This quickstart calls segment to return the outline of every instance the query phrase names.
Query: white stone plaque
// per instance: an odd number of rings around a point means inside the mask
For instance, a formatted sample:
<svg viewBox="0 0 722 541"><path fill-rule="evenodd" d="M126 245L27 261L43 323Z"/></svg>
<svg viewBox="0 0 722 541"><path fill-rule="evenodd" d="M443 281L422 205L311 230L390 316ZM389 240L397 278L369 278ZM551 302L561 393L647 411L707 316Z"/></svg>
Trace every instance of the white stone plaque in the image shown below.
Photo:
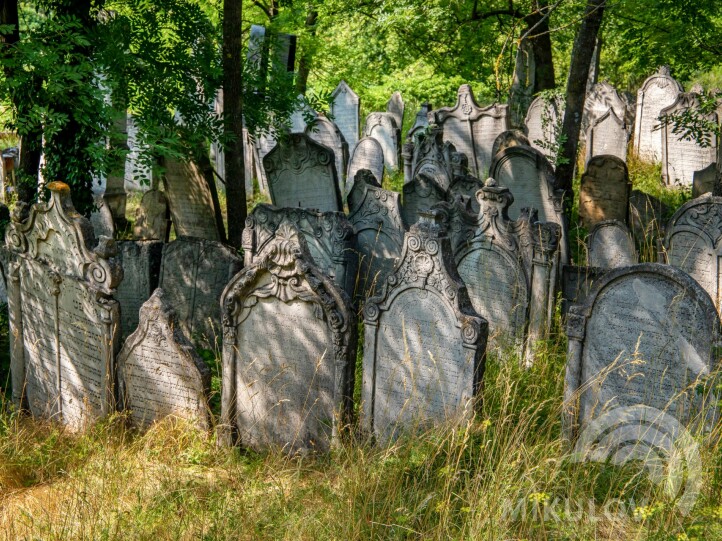
<svg viewBox="0 0 722 541"><path fill-rule="evenodd" d="M396 171L400 169L401 163L400 155L401 149L401 131L393 115L389 113L382 113L374 112L367 117L364 128L364 137L372 137L377 140L383 149L385 165L388 170L392 171Z"/></svg>
<svg viewBox="0 0 722 541"><path fill-rule="evenodd" d="M588 243L588 258L589 266L601 268L610 269L632 265L638 263L638 257L631 233L624 223L614 220L607 220L596 223L589 236Z"/></svg>
<svg viewBox="0 0 722 541"><path fill-rule="evenodd" d="M668 67L661 67L657 73L645 80L637 94L634 144L637 155L644 160L658 162L662 161L662 133L659 128L660 124L658 118L663 109L673 104L676 100L679 93L683 91L682 86L670 76Z"/></svg>
<svg viewBox="0 0 722 541"><path fill-rule="evenodd" d="M354 149L359 141L360 123L360 100L357 94L350 88L346 82L342 80L332 94L333 102L331 106L331 112L334 121L343 135L349 149Z"/></svg>

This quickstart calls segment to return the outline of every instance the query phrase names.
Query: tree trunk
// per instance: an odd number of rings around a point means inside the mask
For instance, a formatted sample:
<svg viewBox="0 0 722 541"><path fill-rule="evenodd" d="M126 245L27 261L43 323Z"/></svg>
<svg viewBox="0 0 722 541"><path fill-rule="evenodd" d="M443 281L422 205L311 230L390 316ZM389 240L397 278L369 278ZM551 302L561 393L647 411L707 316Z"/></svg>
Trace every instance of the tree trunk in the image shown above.
<svg viewBox="0 0 722 541"><path fill-rule="evenodd" d="M242 234L247 214L244 172L243 129L242 63L242 0L224 0L223 17L223 106L225 121L225 131L229 135L225 149L225 166L224 177L226 185L227 205L228 237L229 244L237 248L241 248Z"/></svg>
<svg viewBox="0 0 722 541"><path fill-rule="evenodd" d="M562 163L557 167L556 174L557 187L564 190L564 214L569 221L571 214L571 210L574 197L572 184L576 161L582 115L586 94L586 88L588 76L597 37L604 11L605 0L588 0L583 20L578 30L574 43L566 92L566 106L562 130L562 134L566 137L561 150Z"/></svg>
<svg viewBox="0 0 722 541"><path fill-rule="evenodd" d="M552 52L552 45L549 24L549 17L544 16L548 14L549 8L547 0L539 0L534 3L534 11L529 15L525 19L530 30L530 40L534 57L535 72L534 89L535 94L544 90L549 90L555 88L555 76Z"/></svg>
<svg viewBox="0 0 722 541"><path fill-rule="evenodd" d="M298 70L298 74L296 82L296 88L299 93L305 95L307 87L307 83L310 72L311 64L311 53L307 48L299 60ZM318 12L312 9L308 13L305 22L305 26L308 30L311 36L315 36L315 27L318 16Z"/></svg>

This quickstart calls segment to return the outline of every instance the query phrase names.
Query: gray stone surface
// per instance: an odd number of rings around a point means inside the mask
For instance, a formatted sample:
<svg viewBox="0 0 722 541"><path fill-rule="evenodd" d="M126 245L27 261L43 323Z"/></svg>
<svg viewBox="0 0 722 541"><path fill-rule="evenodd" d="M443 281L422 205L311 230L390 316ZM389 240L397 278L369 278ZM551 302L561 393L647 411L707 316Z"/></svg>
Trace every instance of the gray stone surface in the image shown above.
<svg viewBox="0 0 722 541"><path fill-rule="evenodd" d="M630 113L627 109L627 102L617 90L608 81L605 81L594 84L587 93L585 101L582 119L581 133L586 134L595 123L611 109L619 120L621 125L626 129L631 123Z"/></svg>
<svg viewBox="0 0 722 541"><path fill-rule="evenodd" d="M143 195L139 206L136 210L133 234L137 239L146 240L160 240L165 241L168 237L169 227L167 198L164 193L158 190L150 190Z"/></svg>
<svg viewBox="0 0 722 541"><path fill-rule="evenodd" d="M290 223L303 235L312 260L316 266L350 296L353 295L357 273L358 261L356 250L356 238L353 227L343 212L320 212L308 209L280 208L265 204L258 204L247 219L243 233L242 246L244 250L244 266L249 266L265 256L266 251L273 248L276 233L282 223Z"/></svg>
<svg viewBox="0 0 722 541"><path fill-rule="evenodd" d="M186 419L206 431L210 426L210 410L208 404L211 382L211 372L197 353L193 345L181 331L176 315L161 289L156 289L152 296L142 306L138 328L126 340L118 357L117 370L122 408L130 411L130 420L135 426L146 427L169 416Z"/></svg>
<svg viewBox="0 0 722 541"><path fill-rule="evenodd" d="M592 157L587 164L586 170L582 176L579 194L579 215L585 227L589 230L597 223L604 220L616 220L625 224L628 223L629 210L629 203L632 186L625 163L617 157L604 155Z"/></svg>
<svg viewBox="0 0 722 541"><path fill-rule="evenodd" d="M153 177L151 169L146 165L140 161L141 153L143 149L140 144L139 128L134 121L132 115L128 114L127 119L127 143L129 151L126 157L124 185L127 191L146 191L153 188Z"/></svg>
<svg viewBox="0 0 722 541"><path fill-rule="evenodd" d="M510 115L510 125L515 128L522 128L524 124L525 115L533 99L536 70L532 40L525 38L520 40L517 44L514 73L509 95Z"/></svg>
<svg viewBox="0 0 722 541"><path fill-rule="evenodd" d="M399 91L395 91L389 100L386 105L386 111L394 116L395 121L397 126L400 130L403 129L403 125L405 106L401 93Z"/></svg>
<svg viewBox="0 0 722 541"><path fill-rule="evenodd" d="M445 201L448 196L448 192L438 185L434 179L422 173L403 187L401 213L405 228L408 229L417 222L421 213L429 209L436 204Z"/></svg>
<svg viewBox="0 0 722 541"><path fill-rule="evenodd" d="M379 186L383 184L384 164L384 158L383 149L376 139L369 137L363 137L354 149L349 163L348 172L346 179L346 195L352 190L357 173L362 169L370 171L374 176Z"/></svg>
<svg viewBox="0 0 722 541"><path fill-rule="evenodd" d="M409 182L419 174L423 173L434 179L439 186L445 190L449 189L453 176L452 155L456 150L450 142L445 142L443 138L443 129L434 126L426 132L418 135L414 143L413 156L410 163L404 163L405 173L405 182Z"/></svg>
<svg viewBox="0 0 722 541"><path fill-rule="evenodd" d="M164 245L159 286L163 289L170 303L178 315L180 326L184 333L197 345L208 348L214 346L221 338L221 316L219 303L222 291L229 281L242 267L242 260L235 250L219 242L187 237L182 237L172 242Z"/></svg>
<svg viewBox="0 0 722 541"><path fill-rule="evenodd" d="M266 172L272 204L281 207L289 207L312 208L323 212L330 211L341 211L343 208L335 164L334 154L332 150L315 142L305 134L291 134L286 142L278 143L263 159L264 168Z"/></svg>
<svg viewBox="0 0 722 541"><path fill-rule="evenodd" d="M539 95L531 104L527 113L525 121L527 129L527 136L533 148L539 151L548 159L552 159L553 157L550 147L556 144L558 135L561 131L561 124L563 121L565 106L561 99L550 99Z"/></svg>
<svg viewBox="0 0 722 541"><path fill-rule="evenodd" d="M595 419L607 414L615 421L623 422L623 416L631 408L646 406L665 412L683 424L695 421L711 429L714 423L716 399L707 389L715 389L707 379L718 367L716 349L720 336L720 321L714 306L706 292L685 273L668 265L654 264L641 264L611 271L599 280L583 304L571 307L567 320L568 354L565 384L564 425L568 436L574 437Z"/></svg>
<svg viewBox="0 0 722 541"><path fill-rule="evenodd" d="M657 73L646 79L637 93L634 140L635 151L640 158L653 162L660 162L662 158L662 133L659 129L659 122L658 118L662 110L675 102L679 93L683 91L682 86L669 75L669 68L662 66Z"/></svg>
<svg viewBox="0 0 722 541"><path fill-rule="evenodd" d="M497 136L492 147L492 158L495 157L498 152L510 147L523 145L526 146L532 146L526 135L520 129L511 129L503 132Z"/></svg>
<svg viewBox="0 0 722 541"><path fill-rule="evenodd" d="M632 265L638 263L638 256L631 233L624 223L614 220L607 220L596 223L589 234L588 243L588 264L592 267L610 269Z"/></svg>
<svg viewBox="0 0 722 541"><path fill-rule="evenodd" d="M614 109L610 108L606 112L592 119L591 123L586 133L586 159L587 163L593 156L608 155L613 155L626 163L629 138L629 134L623 120L618 117Z"/></svg>
<svg viewBox="0 0 722 541"><path fill-rule="evenodd" d="M373 295L378 287L393 270L396 260L400 256L404 237L404 228L400 210L399 194L382 188L374 184L374 176L368 171L361 170L357 175L354 187L348 196L349 220L356 231L359 256L359 284L357 290L362 299Z"/></svg>
<svg viewBox="0 0 722 541"><path fill-rule="evenodd" d="M94 202L97 209L91 213L90 221L93 227L96 238L103 236L110 238L115 238L115 225L112 212L101 194L94 197Z"/></svg>
<svg viewBox="0 0 722 541"><path fill-rule="evenodd" d="M120 306L121 322L121 335L122 341L137 329L138 325L140 308L151 296L158 286L163 246L163 241L149 240L151 241L117 241L118 253L117 260L123 266L124 280L118 285L115 297Z"/></svg>
<svg viewBox="0 0 722 541"><path fill-rule="evenodd" d="M432 103L426 102L421 104L420 110L417 112L413 126L409 130L406 135L406 142L413 142L416 135L424 131L429 125L428 115L432 108Z"/></svg>
<svg viewBox="0 0 722 541"><path fill-rule="evenodd" d="M501 104L495 104L482 108L476 103L470 85L460 85L457 95L457 102L455 106L442 108L429 113L429 120L434 122L443 128L443 139L452 143L458 152L464 153L468 157L471 174L479 178L485 178L492 162L492 149L494 141L500 133L509 129L508 106Z"/></svg>
<svg viewBox="0 0 722 541"><path fill-rule="evenodd" d="M562 269L562 300L561 304L562 314L565 318L568 313L571 306L575 304L582 304L597 281L610 270L606 269L565 265Z"/></svg>
<svg viewBox="0 0 722 541"><path fill-rule="evenodd" d="M339 183L339 189L343 194L349 155L349 147L337 125L321 115L318 115L312 123L308 124L305 133L314 141L329 148L333 151L335 160L336 172Z"/></svg>
<svg viewBox="0 0 722 541"><path fill-rule="evenodd" d="M717 163L715 162L701 170L695 171L693 175L692 194L693 198L696 198L702 195L713 191L716 179Z"/></svg>
<svg viewBox="0 0 722 541"><path fill-rule="evenodd" d="M81 429L114 409L114 362L120 343L120 317L118 303L112 297L123 275L122 269L114 258L116 247L113 240L107 239L97 242L90 222L74 210L70 196L70 188L62 182L53 182L46 185L51 192L50 201L34 204L25 222L13 221L6 230L6 247L11 254L7 269L8 283L12 390L16 406L27 405L33 415L57 420L76 430Z"/></svg>
<svg viewBox="0 0 722 541"><path fill-rule="evenodd" d="M396 122L394 115L390 113L384 113L374 112L367 116L364 128L364 137L372 137L377 140L383 149L385 164L386 168L391 171L396 171L400 169L401 163L400 156L401 148L401 129Z"/></svg>
<svg viewBox="0 0 722 541"><path fill-rule="evenodd" d="M359 97L349 86L343 79L338 85L332 94L333 102L330 109L333 116L333 120L343 135L349 150L354 149L359 141L360 125L360 101Z"/></svg>
<svg viewBox="0 0 722 541"><path fill-rule="evenodd" d="M356 319L348 298L313 264L302 235L287 221L278 228L273 245L258 262L237 274L225 290L222 297L224 333L221 429L224 441L229 441L228 432L235 427L241 444L255 448L279 447L288 452L307 450L327 451L351 414L357 340Z"/></svg>
<svg viewBox="0 0 722 541"><path fill-rule="evenodd" d="M402 255L379 296L368 300L364 308L365 340L363 364L362 415L364 428L382 441L393 439L403 433L425 428L432 424L465 419L473 414L474 402L483 376L488 325L473 309L465 286L455 269L449 239L443 226L441 213L435 211L427 214L406 234Z"/></svg>

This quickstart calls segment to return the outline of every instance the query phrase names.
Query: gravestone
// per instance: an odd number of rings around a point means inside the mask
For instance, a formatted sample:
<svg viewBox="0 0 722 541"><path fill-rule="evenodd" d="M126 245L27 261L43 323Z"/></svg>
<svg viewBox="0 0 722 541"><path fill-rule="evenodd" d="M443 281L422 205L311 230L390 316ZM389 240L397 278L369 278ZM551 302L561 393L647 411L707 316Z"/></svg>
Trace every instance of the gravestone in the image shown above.
<svg viewBox="0 0 722 541"><path fill-rule="evenodd" d="M145 191L155 188L155 184L151 168L148 165L141 162L141 153L143 149L140 143L139 129L133 119L132 115L128 114L127 119L127 143L129 151L126 157L124 181L125 189L129 191Z"/></svg>
<svg viewBox="0 0 722 541"><path fill-rule="evenodd" d="M624 223L614 220L604 220L596 223L590 233L588 241L588 262L590 267L612 269L636 264L638 260L634 241L628 228Z"/></svg>
<svg viewBox="0 0 722 541"><path fill-rule="evenodd" d="M359 257L359 284L358 289L362 298L368 298L393 270L396 260L400 256L404 235L404 227L400 211L399 193L382 189L376 182L372 172L361 170L357 174L354 186L348 196L349 220L356 232Z"/></svg>
<svg viewBox="0 0 722 541"><path fill-rule="evenodd" d="M267 176L271 200L274 205L281 207L313 208L323 212L332 211L341 211L343 207L335 165L335 158L332 150L315 142L305 134L291 134L286 142L280 142L262 159Z"/></svg>
<svg viewBox="0 0 722 541"><path fill-rule="evenodd" d="M350 88L346 82L342 80L338 85L332 94L332 102L330 110L335 123L341 132L349 150L354 149L359 141L360 123L360 100L358 95Z"/></svg>
<svg viewBox="0 0 722 541"><path fill-rule="evenodd" d="M605 269L583 266L585 267L566 265L562 269L562 301L561 306L563 318L567 315L571 306L575 304L582 304L597 281L609 271L609 269Z"/></svg>
<svg viewBox="0 0 722 541"><path fill-rule="evenodd" d="M210 349L221 339L221 314L219 302L223 289L234 275L242 268L242 260L233 249L219 242L187 237L183 237L164 245L161 268L159 287L163 289L169 302L177 313L182 331L197 345Z"/></svg>
<svg viewBox="0 0 722 541"><path fill-rule="evenodd" d="M383 149L376 139L369 137L364 137L358 143L354 149L349 163L348 172L346 179L346 192L347 194L352 190L357 173L363 169L370 171L373 175L378 185L381 186L383 181L384 165L384 158Z"/></svg>
<svg viewBox="0 0 722 541"><path fill-rule="evenodd" d="M668 67L663 66L643 83L637 94L634 142L635 151L640 158L649 161L658 162L662 160L662 134L659 128L659 122L658 118L663 109L673 104L676 100L679 93L683 91L682 86L670 76Z"/></svg>
<svg viewBox="0 0 722 541"><path fill-rule="evenodd" d="M701 170L695 171L693 175L692 194L693 198L696 198L706 193L713 191L716 180L717 163L715 162Z"/></svg>
<svg viewBox="0 0 722 541"><path fill-rule="evenodd" d="M635 238L640 240L657 236L663 236L666 225L665 217L669 214L669 209L659 199L638 190L632 190L630 197L629 217L630 217L631 228Z"/></svg>
<svg viewBox="0 0 722 541"><path fill-rule="evenodd" d="M540 152L548 159L553 159L553 148L557 145L558 137L561 131L565 108L564 101L560 98L547 98L543 96L539 96L532 101L526 115L525 122L527 129L527 136L531 144L530 146Z"/></svg>
<svg viewBox="0 0 722 541"><path fill-rule="evenodd" d="M523 145L526 146L531 146L530 141L522 131L517 129L514 129L505 131L498 135L494 142L492 149L492 158L496 156L498 152L510 147Z"/></svg>
<svg viewBox="0 0 722 541"><path fill-rule="evenodd" d="M719 310L721 305L720 282L722 275L722 267L719 262L722 255L722 198L709 193L687 202L676 212L667 225L667 231L664 241L664 249L668 263L686 272L706 290Z"/></svg>
<svg viewBox="0 0 722 541"><path fill-rule="evenodd" d="M414 143L413 155L411 160L406 159L404 163L405 181L407 183L417 176L422 173L435 180L442 189L447 190L453 178L452 159L451 154L456 151L452 144L443 140L443 132L439 127L435 127L417 137Z"/></svg>
<svg viewBox="0 0 722 541"><path fill-rule="evenodd" d="M667 185L674 186L692 186L694 172L703 169L715 162L718 142L715 134L710 134L709 146L704 147L693 140L689 140L681 134L673 133L674 126L671 121L666 123L661 131L662 135L662 176ZM719 121L715 112L703 116L699 111L700 105L699 94L691 93L680 93L674 103L661 111L661 115L671 117L691 112L695 114L717 126Z"/></svg>
<svg viewBox="0 0 722 541"><path fill-rule="evenodd" d="M402 97L400 92L395 91L389 100L386 105L386 112L392 114L396 122L396 124L399 130L403 129L403 121L404 117L405 105Z"/></svg>
<svg viewBox="0 0 722 541"><path fill-rule="evenodd" d="M636 265L610 271L600 279L583 304L571 306L567 320L568 352L565 384L564 427L568 437L573 438L595 419L608 414L616 421L623 422L623 415L633 408L642 405L666 412L684 425L694 420L701 421L711 430L715 414L708 401L716 406L716 399L705 390L705 381L718 367L716 351L720 336L720 321L713 304L705 291L685 273L671 266L651 263Z"/></svg>
<svg viewBox="0 0 722 541"><path fill-rule="evenodd" d="M103 236L110 238L115 238L115 224L111 210L105 201L103 195L96 195L94 198L94 202L97 209L91 213L90 221L93 227L96 238Z"/></svg>
<svg viewBox="0 0 722 541"><path fill-rule="evenodd" d="M311 122L319 116L317 111L313 110L307 103L303 94L299 94L297 98L297 106L292 114L290 118L290 130L292 134L299 133L306 133L307 127L307 122Z"/></svg>
<svg viewBox="0 0 722 541"><path fill-rule="evenodd" d="M349 157L349 147L336 124L330 121L321 115L318 115L313 122L306 127L306 134L310 139L332 150L334 154L337 177L339 182L339 189L343 194L346 174L346 169Z"/></svg>
<svg viewBox="0 0 722 541"><path fill-rule="evenodd" d="M103 198L110 211L113 218L118 227L124 228L127 224L126 213L127 195L125 189L125 160L119 160L112 170L108 172L105 190L103 194ZM108 138L110 150L114 152L128 151L127 114L125 110L119 111L115 110L113 113L114 117L113 122L114 129L109 138Z"/></svg>
<svg viewBox="0 0 722 541"><path fill-rule="evenodd" d="M460 197L469 203L471 208L475 214L478 214L479 206L476 197L476 193L484 186L484 182L468 173L468 160L466 156L455 151L451 156L452 167L453 171L453 180L449 188L447 199L453 201Z"/></svg>
<svg viewBox="0 0 722 541"><path fill-rule="evenodd" d="M118 241L118 261L122 266L125 279L119 284L115 297L120 306L121 321L121 338L124 340L137 329L139 320L139 314L141 307L151 296L158 286L163 246L163 241L149 240L151 241Z"/></svg>
<svg viewBox="0 0 722 541"><path fill-rule="evenodd" d="M632 186L625 163L618 157L603 155L591 158L587 163L586 170L582 176L579 195L579 215L585 227L589 230L597 223L604 220L616 220L623 223L628 223L630 197Z"/></svg>
<svg viewBox="0 0 722 541"><path fill-rule="evenodd" d="M212 196L209 188L198 166L194 163L189 161L185 162L170 158L164 159L165 173L163 177L164 189L173 223L177 236L189 236L214 240L219 240L219 230L216 219Z"/></svg>
<svg viewBox="0 0 722 541"><path fill-rule="evenodd" d="M210 412L208 404L211 384L211 372L188 339L181 331L176 315L161 289L156 289L152 296L142 305L139 325L126 341L119 355L117 368L121 402L124 408L130 411L130 420L135 426L146 427L169 416L185 419L194 423L202 430L210 429Z"/></svg>
<svg viewBox="0 0 722 541"><path fill-rule="evenodd" d="M401 135L401 131L393 115L389 113L384 113L374 112L367 116L364 129L364 137L372 137L377 140L383 149L385 165L388 170L392 171L396 171L400 169Z"/></svg>
<svg viewBox="0 0 722 541"><path fill-rule="evenodd" d="M585 101L582 118L581 133L586 134L593 125L604 115L611 109L624 128L631 122L627 108L627 103L621 95L609 82L604 81L595 84L588 90Z"/></svg>
<svg viewBox="0 0 722 541"><path fill-rule="evenodd" d="M302 234L314 264L340 288L344 290L349 296L353 295L358 265L356 250L356 239L353 227L343 212L321 212L308 209L280 208L265 204L258 204L247 218L242 238L242 245L244 252L244 264L246 268L264 257L265 252L273 247L277 230L284 223L290 223Z"/></svg>
<svg viewBox="0 0 722 541"><path fill-rule="evenodd" d="M167 240L169 227L168 220L168 211L167 200L163 192L156 190L150 190L143 195L139 207L136 209L133 233L136 238L142 240Z"/></svg>
<svg viewBox="0 0 722 541"><path fill-rule="evenodd" d="M408 183L403 186L401 211L401 215L406 229L407 229L417 222L421 213L429 209L436 204L446 200L448 196L447 191L442 188L434 179L422 173Z"/></svg>
<svg viewBox="0 0 722 541"><path fill-rule="evenodd" d="M457 151L468 156L471 174L479 178L484 178L489 170L492 159L492 149L494 141L499 134L509 129L508 106L501 104L494 104L484 108L480 107L476 102L470 86L466 84L459 88L457 96L457 102L455 106L442 108L430 113L429 120L443 128L443 139L452 143Z"/></svg>
<svg viewBox="0 0 722 541"><path fill-rule="evenodd" d="M81 428L114 410L114 363L120 344L120 317L118 303L112 297L123 276L122 269L114 258L117 249L114 240L105 238L97 242L90 222L74 210L70 195L70 188L62 182L51 182L47 186L51 193L50 201L34 203L25 222L13 221L6 229L6 248L11 254L7 268L10 356L13 401L17 407L27 406L34 416L55 419L76 430Z"/></svg>
<svg viewBox="0 0 722 541"><path fill-rule="evenodd" d="M532 42L530 39L524 38L519 41L516 53L514 73L509 95L510 113L510 125L515 128L523 128L525 116L533 99L535 84L536 67Z"/></svg>
<svg viewBox="0 0 722 541"><path fill-rule="evenodd" d="M413 125L406 135L406 142L414 142L414 139L417 134L423 132L429 125L428 115L432 108L432 103L426 102L421 104L420 110L416 113L415 121Z"/></svg>
<svg viewBox="0 0 722 541"><path fill-rule="evenodd" d="M594 119L588 129L586 137L586 161L588 162L592 157L602 155L613 155L626 163L629 135L623 120L620 119L611 107L607 112Z"/></svg>
<svg viewBox="0 0 722 541"><path fill-rule="evenodd" d="M402 254L379 295L367 301L364 309L365 337L363 364L362 409L363 427L382 441L388 441L405 432L437 423L468 418L473 412L475 399L483 377L488 326L486 321L475 313L465 286L454 267L449 238L441 222L441 212L435 211L423 215L420 221L406 234Z"/></svg>
<svg viewBox="0 0 722 541"><path fill-rule="evenodd" d="M222 299L224 328L221 439L230 444L230 431L238 430L240 443L253 448L279 447L288 452L307 450L327 451L349 419L352 407L357 339L355 314L346 295L314 265L303 237L291 224L285 222L278 228L273 244L257 262L238 273L224 290Z"/></svg>

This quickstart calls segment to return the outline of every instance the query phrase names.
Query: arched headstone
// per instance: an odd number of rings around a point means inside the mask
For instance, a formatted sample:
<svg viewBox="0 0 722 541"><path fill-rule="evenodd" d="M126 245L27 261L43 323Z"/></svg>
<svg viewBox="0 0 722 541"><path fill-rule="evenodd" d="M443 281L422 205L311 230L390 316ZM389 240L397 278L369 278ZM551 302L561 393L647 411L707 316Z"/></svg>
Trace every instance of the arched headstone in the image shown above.
<svg viewBox="0 0 722 541"><path fill-rule="evenodd" d="M658 162L662 160L662 134L659 128L659 122L658 118L663 109L673 104L676 100L679 93L683 91L682 86L670 76L669 68L662 66L657 73L646 79L637 93L634 144L636 154L641 158L650 161Z"/></svg>
<svg viewBox="0 0 722 541"><path fill-rule="evenodd" d="M401 153L401 130L396 121L394 115L386 113L373 112L366 119L364 130L364 137L372 137L377 140L383 149L385 165L388 170L393 171L399 170L401 163L400 153Z"/></svg>
<svg viewBox="0 0 722 541"><path fill-rule="evenodd" d="M363 169L370 171L373 175L378 185L381 186L383 182L384 168L384 156L383 149L376 139L372 137L364 137L358 143L354 149L350 159L346 183L346 192L347 194L352 190L355 178L358 172Z"/></svg>
<svg viewBox="0 0 722 541"><path fill-rule="evenodd" d="M607 220L596 223L590 233L588 241L588 258L589 266L599 268L610 269L632 265L638 263L638 257L631 233L624 223L614 220Z"/></svg>

